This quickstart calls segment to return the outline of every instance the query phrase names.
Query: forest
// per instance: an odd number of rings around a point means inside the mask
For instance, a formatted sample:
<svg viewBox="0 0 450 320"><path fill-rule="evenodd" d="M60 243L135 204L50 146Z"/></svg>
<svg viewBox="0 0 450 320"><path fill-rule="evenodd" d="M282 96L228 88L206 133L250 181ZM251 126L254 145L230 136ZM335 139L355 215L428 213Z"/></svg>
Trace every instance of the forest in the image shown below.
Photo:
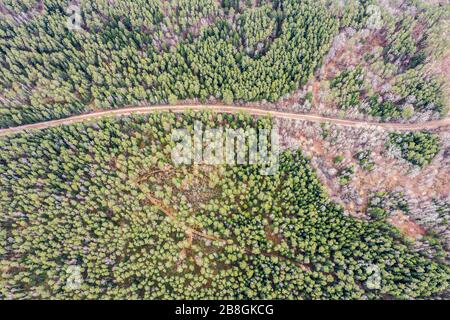
<svg viewBox="0 0 450 320"><path fill-rule="evenodd" d="M239 115L191 112L181 115L166 113L105 119L98 122L73 124L0 138L0 212L1 238L0 267L3 271L0 280L0 298L175 299L225 298L230 299L337 299L425 298L437 297L449 290L449 266L438 259L430 258L413 249L394 228L381 219L367 221L344 215L341 207L330 200L310 163L300 150L286 149L279 157L279 172L270 176L260 175L258 165L186 165L174 166L170 157L173 144L170 133L173 128L193 128L194 121L200 121L207 127L253 128L257 130L271 126L272 119ZM79 267L82 281L76 288L66 286L70 267ZM368 268L374 265L380 270L380 284L376 287L370 286Z"/></svg>
<svg viewBox="0 0 450 320"><path fill-rule="evenodd" d="M64 117L92 109L120 107L140 103L169 103L192 98L203 100L212 97L231 103L235 100L252 101L265 99L273 101L307 81L328 49L333 36L338 30L339 22L324 6L308 1L261 2L256 8L247 8L244 1L222 2L219 6L215 0L139 1L120 0L111 6L107 0L81 1L82 22L81 31L67 31L66 0L43 0L38 9L33 9L32 1L6 1L6 8L0 23L0 85L3 92L0 123L2 127ZM34 11L23 23L14 18L24 7ZM170 16L163 13L171 10Z"/></svg>
<svg viewBox="0 0 450 320"><path fill-rule="evenodd" d="M391 133L389 144L401 151L400 152L400 157L413 164L421 167L430 163L439 151L440 147L440 143L439 138L436 134L432 134L427 132L412 132L407 134Z"/></svg>
<svg viewBox="0 0 450 320"><path fill-rule="evenodd" d="M99 118L0 136L0 299L449 299L450 206L449 201L450 135L445 124L450 99L448 69L450 41L448 30L450 4L439 1L409 0L41 0L1 0L0 5L0 130L99 111L130 107L164 105L220 104L244 106L271 112L304 113L313 121L251 116L243 112L226 114L207 111L165 112ZM283 141L276 174L263 176L261 164L176 165L171 157L175 144L172 133L178 129L193 133L196 121L206 128L255 130L278 129ZM436 121L422 131L410 129L410 124L426 126L431 119ZM408 131L394 131L401 126Z"/></svg>
<svg viewBox="0 0 450 320"><path fill-rule="evenodd" d="M333 39L344 30L367 30L375 0L345 1L340 9L334 1L261 0L257 1L175 0L168 1L124 0L109 1L103 0L74 2L75 10L63 0L4 0L0 6L0 128L60 118L98 109L120 108L127 105L175 103L192 99L201 101L220 100L227 104L264 101L273 102L305 85L321 66L325 55L332 49ZM404 1L406 8L417 8L414 22L407 21L408 14L398 17L382 12L385 23L380 32L391 41L386 47L386 51L368 58L373 66L381 61L383 65L376 68L397 68L394 87L387 93L383 93L383 103L375 93L368 113L386 119L399 117L405 101L414 96L413 110L405 111L406 115L424 110L445 113L443 88L439 79L423 71L425 53L433 49L436 42L435 36L448 7L436 8L417 1ZM339 88L337 103L344 107L364 105L367 93L360 94L363 69L356 70L336 77L332 86ZM411 25L428 24L431 31L424 34L419 42L411 40ZM387 98L388 94L395 95L393 103ZM358 71L358 81L351 80Z"/></svg>

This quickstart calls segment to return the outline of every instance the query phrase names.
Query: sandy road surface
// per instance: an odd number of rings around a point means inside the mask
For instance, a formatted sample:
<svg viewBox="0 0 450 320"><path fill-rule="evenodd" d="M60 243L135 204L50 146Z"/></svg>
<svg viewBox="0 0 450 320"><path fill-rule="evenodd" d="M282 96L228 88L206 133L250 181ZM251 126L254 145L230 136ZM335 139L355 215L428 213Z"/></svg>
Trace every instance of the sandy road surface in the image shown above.
<svg viewBox="0 0 450 320"><path fill-rule="evenodd" d="M323 116L310 114L301 114L267 110L253 107L228 106L222 105L206 105L189 104L185 105L160 105L137 107L133 107L118 109L101 111L78 115L62 119L42 122L14 127L12 128L0 129L0 136L12 134L27 130L36 129L42 129L102 118L114 116L124 116L134 114L146 114L161 111L171 111L177 113L183 112L189 110L209 110L220 113L231 113L244 112L256 116L267 116L269 115L273 117L294 120L301 120L315 122L326 122L338 125L350 127L377 128L392 131L401 131L430 130L450 126L450 118L414 124L390 123L379 123L355 120L348 120L336 118L331 118Z"/></svg>

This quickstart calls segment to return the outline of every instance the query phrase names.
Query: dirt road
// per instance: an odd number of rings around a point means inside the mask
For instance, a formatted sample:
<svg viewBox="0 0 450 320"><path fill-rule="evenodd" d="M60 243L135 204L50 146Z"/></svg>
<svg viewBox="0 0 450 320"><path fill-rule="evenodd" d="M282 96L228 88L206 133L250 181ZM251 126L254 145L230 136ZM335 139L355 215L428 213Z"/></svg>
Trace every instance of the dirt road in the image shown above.
<svg viewBox="0 0 450 320"><path fill-rule="evenodd" d="M228 106L222 105L193 105L161 105L125 108L88 113L57 120L46 121L33 124L25 125L4 129L0 129L0 136L12 134L27 130L48 128L107 117L114 116L124 116L134 114L146 114L161 111L171 111L177 113L183 112L189 110L209 110L220 113L231 113L244 112L256 116L267 116L269 115L273 117L294 120L301 120L313 122L326 122L342 126L367 128L369 127L392 131L401 131L430 130L450 126L450 118L414 124L390 123L379 123L355 120L348 120L336 118L331 118L318 115L308 114L301 114L267 110L251 107Z"/></svg>

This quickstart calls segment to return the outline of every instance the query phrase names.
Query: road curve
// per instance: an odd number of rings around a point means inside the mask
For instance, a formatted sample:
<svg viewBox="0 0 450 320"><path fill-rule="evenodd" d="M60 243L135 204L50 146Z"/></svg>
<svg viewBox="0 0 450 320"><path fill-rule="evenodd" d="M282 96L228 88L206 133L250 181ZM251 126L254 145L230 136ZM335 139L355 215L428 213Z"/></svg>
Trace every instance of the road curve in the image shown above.
<svg viewBox="0 0 450 320"><path fill-rule="evenodd" d="M42 129L97 119L105 117L118 116L124 116L134 114L146 114L161 111L171 111L176 113L180 113L189 110L209 110L220 113L228 113L245 112L251 115L258 116L271 116L277 118L315 122L327 122L333 124L349 127L364 128L375 128L391 131L403 131L430 130L450 126L450 118L414 124L390 123L381 123L333 118L311 114L301 114L269 110L252 107L218 105L187 104L185 105L157 105L151 106L133 107L95 112L73 116L67 118L42 122L3 129L0 129L0 136L4 136L28 130L37 129Z"/></svg>

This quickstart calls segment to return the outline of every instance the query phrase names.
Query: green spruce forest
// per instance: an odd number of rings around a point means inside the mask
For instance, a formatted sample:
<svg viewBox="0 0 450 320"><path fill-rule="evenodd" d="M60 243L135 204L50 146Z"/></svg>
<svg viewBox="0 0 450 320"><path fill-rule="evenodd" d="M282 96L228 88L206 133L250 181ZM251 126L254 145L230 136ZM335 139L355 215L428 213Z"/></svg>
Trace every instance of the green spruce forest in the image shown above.
<svg viewBox="0 0 450 320"><path fill-rule="evenodd" d="M218 127L267 128L272 124L270 119L256 119L243 115L220 115L204 112L177 116L169 113L101 120L97 123L79 124L48 129L30 134L25 133L0 140L1 238L0 267L5 271L0 279L1 296L10 298L195 299L339 299L424 298L436 296L448 289L450 274L448 265L428 258L412 250L394 228L383 221L364 221L345 216L341 208L329 200L307 159L298 151L285 151L280 157L280 168L275 176L262 176L257 165L233 166L174 166L170 157L173 144L169 128L192 128L194 120L199 120L208 128ZM84 281L79 289L71 290L66 287L68 265L80 266ZM381 274L381 289L368 289L366 282L369 276L365 269L372 264L379 266Z"/></svg>
<svg viewBox="0 0 450 320"><path fill-rule="evenodd" d="M206 128L265 129L273 127L274 119L247 115L189 111L184 113L163 112L103 119L0 136L0 299L441 299L449 296L450 267L444 253L435 257L418 249L385 219L404 202L379 203L389 196L381 191L368 201L366 218L351 217L328 193L309 157L299 148L285 148L279 156L279 171L274 175L260 175L261 165L174 165L171 158L173 129L187 129L192 134L196 120ZM262 103L274 104L315 81L326 58L334 49L336 37L344 32L360 32L373 23L372 6L380 4L377 0L344 1L324 0L110 0L75 1L55 0L0 0L0 129L53 120L94 111L142 105L177 104L189 101L231 104ZM430 71L432 64L440 59L450 45L440 37L448 23L449 5L433 5L420 0L405 0L403 14L394 14L380 5L381 23L374 32L384 40L383 50L365 55L362 63L329 76L329 96L340 113L355 110L376 121L406 121L417 113L430 113L446 118L448 81ZM419 171L428 167L446 145L437 132L417 131L413 132L391 132L384 144L397 158ZM367 174L376 169L370 149L358 150L351 155L359 166L341 166L335 179L344 188L361 167ZM79 270L82 281L79 286L69 287L72 266ZM369 79L374 68L385 82L374 88ZM309 91L306 99L313 104L318 96ZM80 29L69 30L68 24L80 22ZM378 272L377 285L370 270L375 266ZM75 17L70 5L80 8L80 16ZM333 161L337 165L345 160L336 156Z"/></svg>
<svg viewBox="0 0 450 320"><path fill-rule="evenodd" d="M60 118L93 110L115 108L139 104L175 103L189 99L204 101L213 98L227 103L261 101L272 102L306 84L320 66L338 33L347 28L361 30L369 23L370 13L369 6L376 4L375 0L345 1L341 7L337 1L257 0L173 0L169 1L125 0L79 1L80 15L78 21L69 10L69 3L64 0L4 0L0 6L0 128ZM436 77L425 72L423 66L428 56L437 55L442 51L442 40L438 38L445 26L445 15L449 13L449 7L430 6L420 1L407 1L407 5L417 6L415 16L408 14L397 16L382 11L384 24L380 32L389 40L381 55L366 57L377 63L376 70L390 70L384 77L395 79L392 93L397 95L395 102L373 103L365 112L383 118L401 115L400 105L411 95L415 95L414 108L419 111L430 110L444 113L446 109L442 91L443 83ZM361 77L355 83L356 70L333 79L333 87L340 88L338 102L344 108L364 100L377 101L377 95L359 94ZM425 32L416 41L412 36L414 26L426 26ZM68 30L67 21L80 22L80 30ZM388 109L385 104L394 103Z"/></svg>

